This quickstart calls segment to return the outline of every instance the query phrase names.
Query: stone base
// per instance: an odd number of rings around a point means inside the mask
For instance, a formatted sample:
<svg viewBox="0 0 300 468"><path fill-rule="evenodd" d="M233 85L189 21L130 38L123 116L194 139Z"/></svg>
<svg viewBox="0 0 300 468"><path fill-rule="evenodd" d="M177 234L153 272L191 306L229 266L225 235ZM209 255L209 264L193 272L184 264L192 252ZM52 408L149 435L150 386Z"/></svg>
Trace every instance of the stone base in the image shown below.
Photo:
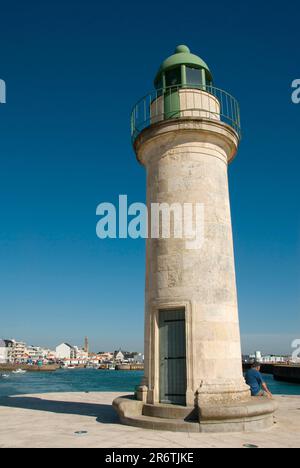
<svg viewBox="0 0 300 468"><path fill-rule="evenodd" d="M127 396L115 399L113 403L114 408L118 414L122 424L139 427L146 429L171 431L178 432L204 433L237 432L249 432L267 429L272 427L274 422L273 415L277 408L277 404L272 400L262 397L251 398L246 402L240 402L228 405L221 406L217 405L198 408L162 404L152 405L136 400L134 396Z"/></svg>
<svg viewBox="0 0 300 468"><path fill-rule="evenodd" d="M251 398L251 394L249 386L245 382L241 377L240 381L229 383L221 382L223 383L205 384L201 385L196 393L196 405L198 408L215 406L220 407L225 407L229 405L236 405L247 402L248 403Z"/></svg>

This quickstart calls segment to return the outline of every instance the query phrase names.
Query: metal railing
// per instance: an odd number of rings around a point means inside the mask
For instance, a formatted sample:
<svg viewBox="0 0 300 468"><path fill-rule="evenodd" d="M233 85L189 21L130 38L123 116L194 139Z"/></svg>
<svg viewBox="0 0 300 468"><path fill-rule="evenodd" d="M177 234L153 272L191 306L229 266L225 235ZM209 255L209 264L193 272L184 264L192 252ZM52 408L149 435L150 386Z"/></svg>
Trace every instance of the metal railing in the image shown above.
<svg viewBox="0 0 300 468"><path fill-rule="evenodd" d="M143 130L153 124L162 121L174 118L190 118L216 120L223 122L232 127L241 138L240 108L237 100L227 92L212 86L187 85L173 86L153 91L139 100L133 108L131 116L131 134L133 142Z"/></svg>

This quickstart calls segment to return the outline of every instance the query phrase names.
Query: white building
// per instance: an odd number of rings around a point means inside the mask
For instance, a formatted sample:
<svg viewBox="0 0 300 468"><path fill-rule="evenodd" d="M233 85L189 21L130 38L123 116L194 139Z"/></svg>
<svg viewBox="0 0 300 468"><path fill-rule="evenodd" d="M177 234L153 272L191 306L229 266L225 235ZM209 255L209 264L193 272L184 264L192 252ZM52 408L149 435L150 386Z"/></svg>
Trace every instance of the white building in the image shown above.
<svg viewBox="0 0 300 468"><path fill-rule="evenodd" d="M98 358L98 361L101 362L108 362L113 360L114 356L114 354L109 352L101 352L96 355L96 358Z"/></svg>
<svg viewBox="0 0 300 468"><path fill-rule="evenodd" d="M83 365L87 364L88 360L89 360L89 356L88 352L87 352L83 349L76 346L74 346L74 347L76 354L77 364L79 365Z"/></svg>
<svg viewBox="0 0 300 468"><path fill-rule="evenodd" d="M57 359L68 360L76 359L77 355L76 354L76 348L72 346L67 343L63 343L56 347L56 355Z"/></svg>
<svg viewBox="0 0 300 468"><path fill-rule="evenodd" d="M283 363L287 361L287 358L280 356L269 355L267 356L263 356L261 362L266 364L270 363L271 364L277 364Z"/></svg>
<svg viewBox="0 0 300 468"><path fill-rule="evenodd" d="M0 342L0 363L2 364L7 363L7 349L5 341L1 339Z"/></svg>
<svg viewBox="0 0 300 468"><path fill-rule="evenodd" d="M12 362L13 358L13 342L9 340L4 340L0 339L0 364L6 364Z"/></svg>
<svg viewBox="0 0 300 468"><path fill-rule="evenodd" d="M124 355L120 349L119 351L115 351L114 356L114 360L118 362L123 362L124 360Z"/></svg>
<svg viewBox="0 0 300 468"><path fill-rule="evenodd" d="M87 359L88 357L88 352L87 352L83 349L76 346L74 346L74 348L76 352L76 357L79 359Z"/></svg>
<svg viewBox="0 0 300 468"><path fill-rule="evenodd" d="M142 353L138 353L134 358L134 363L141 364L145 363L144 362L144 355Z"/></svg>
<svg viewBox="0 0 300 468"><path fill-rule="evenodd" d="M17 341L16 340L12 340L13 345L12 348L12 360L15 362L23 362L27 360L28 358L27 354L26 353L26 347L27 349L26 343Z"/></svg>
<svg viewBox="0 0 300 468"><path fill-rule="evenodd" d="M33 361L43 360L48 358L48 357L51 352L51 350L36 346L28 346L26 350L26 353L29 359Z"/></svg>
<svg viewBox="0 0 300 468"><path fill-rule="evenodd" d="M255 361L258 362L262 362L262 353L260 351L256 351L255 354Z"/></svg>
<svg viewBox="0 0 300 468"><path fill-rule="evenodd" d="M256 351L255 354L250 355L249 358L249 359L262 364L269 364L284 363L288 361L289 360L287 357L276 355L262 355L262 353L258 351Z"/></svg>

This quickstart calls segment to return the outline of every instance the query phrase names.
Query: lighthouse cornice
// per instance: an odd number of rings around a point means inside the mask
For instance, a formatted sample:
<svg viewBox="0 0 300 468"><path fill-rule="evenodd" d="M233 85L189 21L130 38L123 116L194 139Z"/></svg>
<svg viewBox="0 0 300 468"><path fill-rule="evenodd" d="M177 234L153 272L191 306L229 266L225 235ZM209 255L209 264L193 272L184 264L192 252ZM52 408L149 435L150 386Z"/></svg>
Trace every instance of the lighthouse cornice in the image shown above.
<svg viewBox="0 0 300 468"><path fill-rule="evenodd" d="M193 142L201 142L215 145L221 148L226 154L228 160L224 162L230 163L236 156L240 140L239 136L235 130L229 125L223 122L215 120L200 118L187 117L183 118L173 119L162 121L145 128L138 136L134 142L134 147L137 158L140 163L144 165L148 164L148 155L151 155L151 148L153 148L153 143L157 149L159 145L162 149L162 153L166 153L169 147L171 149L177 144Z"/></svg>

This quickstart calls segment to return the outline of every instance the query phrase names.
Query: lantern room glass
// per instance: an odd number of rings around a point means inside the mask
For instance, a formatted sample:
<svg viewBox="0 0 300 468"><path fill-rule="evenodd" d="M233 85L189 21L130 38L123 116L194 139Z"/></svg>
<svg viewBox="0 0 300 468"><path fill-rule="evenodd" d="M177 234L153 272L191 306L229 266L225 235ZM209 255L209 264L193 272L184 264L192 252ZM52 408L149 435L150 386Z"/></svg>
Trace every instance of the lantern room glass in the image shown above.
<svg viewBox="0 0 300 468"><path fill-rule="evenodd" d="M181 67L177 67L166 71L165 75L166 81L166 86L168 87L173 86L177 86L181 85L182 81L181 72Z"/></svg>
<svg viewBox="0 0 300 468"><path fill-rule="evenodd" d="M189 67L187 65L186 70L186 82L187 86L199 87L205 84L203 82L201 70L202 69Z"/></svg>

